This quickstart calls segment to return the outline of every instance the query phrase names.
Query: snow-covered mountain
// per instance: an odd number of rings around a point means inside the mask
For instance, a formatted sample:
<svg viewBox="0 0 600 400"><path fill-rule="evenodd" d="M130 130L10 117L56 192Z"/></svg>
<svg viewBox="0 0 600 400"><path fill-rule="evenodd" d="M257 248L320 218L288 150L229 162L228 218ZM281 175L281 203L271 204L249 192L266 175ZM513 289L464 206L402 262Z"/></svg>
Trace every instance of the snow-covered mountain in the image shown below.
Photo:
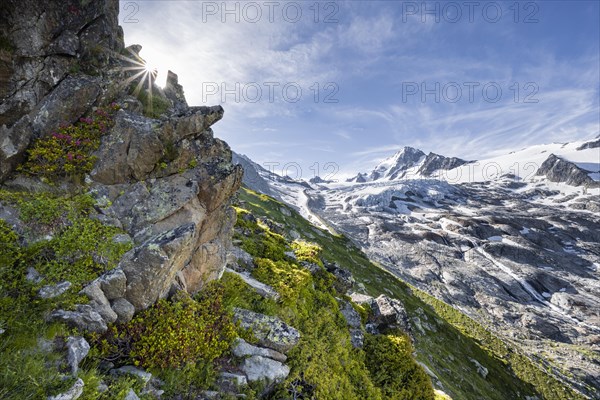
<svg viewBox="0 0 600 400"><path fill-rule="evenodd" d="M443 300L483 323L502 337L520 343L525 350L558 367L557 373L574 376L570 381L584 390L600 390L600 357L581 357L578 349L600 352L600 138L591 141L537 145L496 157L470 162L406 147L380 163L370 172L359 174L349 182L299 182L277 176L259 167L258 172L274 196L298 209L304 217L319 227L329 227L348 236L374 260L401 278ZM260 192L262 186L248 185Z"/></svg>
<svg viewBox="0 0 600 400"><path fill-rule="evenodd" d="M468 163L467 161L453 157L447 157L433 153L426 154L420 150L410 147L405 147L392 156L383 160L369 173L359 173L354 177L347 180L347 182L361 183L379 181L388 181L402 179L409 179L428 178L438 173L455 168Z"/></svg>

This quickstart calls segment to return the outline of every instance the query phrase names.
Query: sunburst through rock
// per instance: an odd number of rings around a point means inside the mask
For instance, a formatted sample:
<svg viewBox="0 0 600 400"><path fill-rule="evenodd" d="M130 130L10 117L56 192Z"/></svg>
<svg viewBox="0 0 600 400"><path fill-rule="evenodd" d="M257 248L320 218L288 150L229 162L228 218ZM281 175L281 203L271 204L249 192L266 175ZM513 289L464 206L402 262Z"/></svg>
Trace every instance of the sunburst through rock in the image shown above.
<svg viewBox="0 0 600 400"><path fill-rule="evenodd" d="M134 81L138 80L137 84L132 93L137 97L144 88L144 85L147 84L148 107L151 112L153 111L153 89L158 73L157 68L153 66L140 57L136 52L131 49L127 49L131 57L121 54L120 58L129 63L129 66L123 68L124 71L130 71L134 73L124 82L126 86L130 85Z"/></svg>

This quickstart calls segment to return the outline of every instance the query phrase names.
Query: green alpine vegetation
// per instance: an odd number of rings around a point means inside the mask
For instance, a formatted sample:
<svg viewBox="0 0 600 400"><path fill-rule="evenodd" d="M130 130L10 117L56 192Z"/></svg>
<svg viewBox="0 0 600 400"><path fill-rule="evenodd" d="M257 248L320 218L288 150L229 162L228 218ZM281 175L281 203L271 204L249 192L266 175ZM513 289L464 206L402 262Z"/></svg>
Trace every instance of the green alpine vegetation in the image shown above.
<svg viewBox="0 0 600 400"><path fill-rule="evenodd" d="M446 393L457 399L496 399L500 400L539 395L546 399L584 399L580 395L548 374L542 364L527 357L514 345L504 342L475 321L447 304L405 283L373 263L348 239L342 235L333 235L312 225L290 207L270 197L243 187L239 192L239 206L257 217L265 217L281 225L289 232L294 231L321 249L320 259L338 264L352 273L356 281L363 284L367 293L374 297L385 294L398 299L404 304L411 322L415 343L416 359L434 374ZM241 237L244 248L252 253L254 240ZM480 375L473 359L489 370L485 378ZM265 243L270 243L276 235L267 232ZM273 252L275 246L268 246L264 251Z"/></svg>

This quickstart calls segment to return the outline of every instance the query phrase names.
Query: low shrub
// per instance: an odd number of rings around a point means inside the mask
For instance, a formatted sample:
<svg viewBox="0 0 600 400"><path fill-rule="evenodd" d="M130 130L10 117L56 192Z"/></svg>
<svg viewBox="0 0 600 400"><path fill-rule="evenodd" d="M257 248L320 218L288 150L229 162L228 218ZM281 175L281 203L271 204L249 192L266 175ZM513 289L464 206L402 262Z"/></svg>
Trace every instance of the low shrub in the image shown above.
<svg viewBox="0 0 600 400"><path fill-rule="evenodd" d="M69 177L76 180L92 170L96 159L92 154L100 145L100 139L108 130L112 122L112 114L119 109L118 105L113 104L107 108L98 108L91 117L81 118L77 123L60 127L48 136L36 140L33 145L27 152L27 161L17 169L28 174L40 177L50 181L55 181L59 178Z"/></svg>
<svg viewBox="0 0 600 400"><path fill-rule="evenodd" d="M435 396L429 377L411 356L413 349L408 336L404 335L397 336L387 335L365 335L364 349L366 357L366 364L370 372L372 381L382 390L384 398L392 400L434 400Z"/></svg>

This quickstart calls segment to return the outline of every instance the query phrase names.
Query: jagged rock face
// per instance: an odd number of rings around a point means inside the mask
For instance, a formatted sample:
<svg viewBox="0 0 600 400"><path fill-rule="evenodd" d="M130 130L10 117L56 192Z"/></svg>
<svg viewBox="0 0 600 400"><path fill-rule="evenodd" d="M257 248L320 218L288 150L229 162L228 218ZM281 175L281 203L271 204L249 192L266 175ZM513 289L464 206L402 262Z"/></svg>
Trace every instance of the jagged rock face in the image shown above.
<svg viewBox="0 0 600 400"><path fill-rule="evenodd" d="M370 180L376 180L383 177L386 177L390 179L397 179L403 177L406 172L406 170L415 166L426 156L422 151L411 147L405 147L390 159L386 160L375 168L370 175Z"/></svg>
<svg viewBox="0 0 600 400"><path fill-rule="evenodd" d="M233 162L242 166L244 170L243 182L246 186L255 191L269 195L273 195L273 194L268 184L262 176L258 172L258 168L262 168L257 165L247 157L241 154L234 153L233 154Z"/></svg>
<svg viewBox="0 0 600 400"><path fill-rule="evenodd" d="M577 148L577 150L582 150L595 148L599 148L600 146L600 138L596 138L598 139L588 142L587 142Z"/></svg>
<svg viewBox="0 0 600 400"><path fill-rule="evenodd" d="M126 240L133 242L134 248L124 256L118 266L92 282L81 292L91 300L88 305L76 307L74 311L57 310L48 318L60 320L83 329L104 331L107 323L129 321L134 314L178 289L195 293L209 280L220 277L224 269L235 217L229 201L241 184L242 168L231 164L231 150L226 143L214 137L211 126L224 116L222 107L189 107L176 75L170 71L164 90L153 85L152 90L171 106L156 119L143 115L143 104L129 94L132 75L129 59L143 62L139 56L140 46L130 46L125 54L122 31L118 24L118 0L72 1L7 0L3 2L0 22L0 182L15 183L22 179L14 170L33 140L47 135L63 124L70 124L93 112L94 108L114 102L121 106L95 154L98 161L86 180L86 190L100 202L95 218L122 228L127 232Z"/></svg>
<svg viewBox="0 0 600 400"><path fill-rule="evenodd" d="M599 183L593 181L590 177L587 172L570 162L551 154L544 162L537 171L535 175L543 175L553 182L563 182L569 185L576 186L586 185L595 186Z"/></svg>
<svg viewBox="0 0 600 400"><path fill-rule="evenodd" d="M447 157L443 156L433 153L429 153L426 158L419 170L419 173L424 176L431 176L435 171L442 170L450 170L458 167L467 163L467 161L454 157Z"/></svg>
<svg viewBox="0 0 600 400"><path fill-rule="evenodd" d="M231 152L225 143L213 137L210 126L223 117L222 107L191 107L184 113L159 121L121 110L117 115L115 125L109 134L104 137L98 153L99 161L91 173L92 191L97 198L109 199L111 205L102 210L106 218L118 221L132 238L136 247L125 255L116 269L99 278L102 289L111 302L119 320L127 319L128 303L137 311L147 308L160 298L166 297L175 290L185 290L191 293L198 291L206 281L220 277L224 269L235 217L228 202L241 184L242 168L231 164ZM158 162L166 156L167 146L172 154L166 167ZM108 281L118 281L114 276L124 277L124 282L108 285Z"/></svg>
<svg viewBox="0 0 600 400"><path fill-rule="evenodd" d="M122 31L118 24L119 0L107 0L84 2L74 1L5 0L2 5L0 17L0 94L0 181L4 180L22 158L25 150L33 138L46 134L63 122L71 123L82 116L97 99L100 94L99 79L82 76L76 72L99 70L111 63L112 54L120 52L123 47Z"/></svg>

